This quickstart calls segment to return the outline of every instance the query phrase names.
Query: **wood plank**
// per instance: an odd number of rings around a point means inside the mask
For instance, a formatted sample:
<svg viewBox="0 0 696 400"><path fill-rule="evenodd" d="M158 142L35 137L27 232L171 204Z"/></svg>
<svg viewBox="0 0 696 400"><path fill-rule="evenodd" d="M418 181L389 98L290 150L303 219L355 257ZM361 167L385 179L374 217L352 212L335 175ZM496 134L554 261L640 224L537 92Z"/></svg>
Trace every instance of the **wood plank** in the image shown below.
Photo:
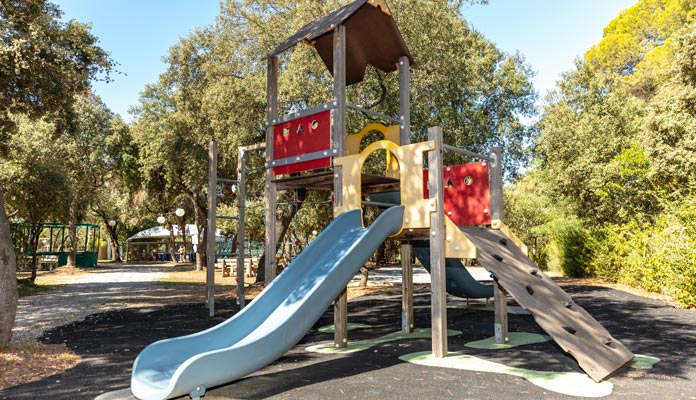
<svg viewBox="0 0 696 400"><path fill-rule="evenodd" d="M409 244L401 242L401 249L402 281L402 333L407 334L412 332L414 328L413 288L414 290L413 281L412 246Z"/></svg>
<svg viewBox="0 0 696 400"><path fill-rule="evenodd" d="M461 230L477 246L479 262L489 271L494 274L497 281L518 303L531 313L535 320L556 342L560 347L576 359L583 370L596 382L605 379L632 360L633 354L586 311L581 307L550 278L545 274L509 239L501 231L490 229L468 227Z"/></svg>
<svg viewBox="0 0 696 400"><path fill-rule="evenodd" d="M435 211L430 212L430 235L431 291L432 347L433 356L437 358L445 358L448 352L447 329L446 279L445 254L445 228L443 207L444 203L443 181L442 131L440 127L429 128L429 140L434 141L434 149L428 153L428 167L430 171L428 179L428 184L430 188L430 202L435 204Z"/></svg>
<svg viewBox="0 0 696 400"><path fill-rule="evenodd" d="M266 172L264 204L265 214L265 266L264 264L265 284L267 285L275 278L276 272L276 224L277 202L277 193L275 183L273 183L273 174L272 169L267 169ZM267 67L267 122L277 117L278 111L278 61L277 56L269 56ZM269 126L266 131L266 162L269 163L273 160L273 150L274 130L272 126Z"/></svg>
<svg viewBox="0 0 696 400"><path fill-rule="evenodd" d="M209 310L209 316L213 317L215 312L214 291L214 276L216 256L215 251L216 213L216 208L218 149L216 142L212 141L209 144L208 160L209 164L208 199L208 210L206 236L206 275L207 303Z"/></svg>
<svg viewBox="0 0 696 400"><path fill-rule="evenodd" d="M500 285L497 280L493 286L494 302L494 330L495 342L501 344L508 342L508 325L507 302L507 298L505 290Z"/></svg>

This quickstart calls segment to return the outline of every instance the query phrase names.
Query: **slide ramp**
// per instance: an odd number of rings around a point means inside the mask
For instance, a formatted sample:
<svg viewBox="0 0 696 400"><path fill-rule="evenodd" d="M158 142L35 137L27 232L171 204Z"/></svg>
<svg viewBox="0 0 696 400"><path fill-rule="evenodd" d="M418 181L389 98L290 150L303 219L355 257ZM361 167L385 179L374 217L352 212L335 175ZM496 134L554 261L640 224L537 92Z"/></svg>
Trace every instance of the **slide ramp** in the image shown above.
<svg viewBox="0 0 696 400"><path fill-rule="evenodd" d="M493 286L489 284L482 284L473 277L459 259L446 258L446 290L448 294L459 297L468 298L489 298L493 297ZM430 249L426 241L423 243L414 243L412 248L413 254L420 262L427 271L430 272Z"/></svg>
<svg viewBox="0 0 696 400"><path fill-rule="evenodd" d="M529 311L536 321L556 342L561 348L572 355L578 362L580 367L595 381L603 380L632 360L633 354L628 350L586 311L574 302L555 282L542 272L538 268L516 245L499 230L473 227L468 227L460 229L474 244L478 251L478 259L482 266L495 275L498 282L520 305Z"/></svg>
<svg viewBox="0 0 696 400"><path fill-rule="evenodd" d="M212 328L190 335L155 342L144 349L135 361L131 378L131 392L138 398L147 400L164 399L185 395L202 396L206 389L238 379L267 365L281 356L296 344L314 324L384 240L401 229L404 207L393 207L384 211L370 227L362 228L361 210L347 211L339 216L259 295L244 309L228 320Z"/></svg>

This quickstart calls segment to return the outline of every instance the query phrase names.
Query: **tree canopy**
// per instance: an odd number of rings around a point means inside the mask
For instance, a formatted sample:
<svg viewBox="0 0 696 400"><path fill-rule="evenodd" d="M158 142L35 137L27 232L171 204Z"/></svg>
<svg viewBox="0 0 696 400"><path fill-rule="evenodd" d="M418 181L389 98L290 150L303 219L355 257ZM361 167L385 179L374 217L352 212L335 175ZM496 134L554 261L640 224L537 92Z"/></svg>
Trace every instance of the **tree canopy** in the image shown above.
<svg viewBox="0 0 696 400"><path fill-rule="evenodd" d="M622 12L605 28L603 39L587 51L574 70L564 75L555 92L548 97L538 127L540 135L536 145L536 169L508 190L513 218L524 223L528 229L523 235L541 245L536 249L548 265L557 265L566 272L575 275L592 275L666 292L688 305L696 304L696 284L677 281L676 277L695 274L693 256L676 257L683 249L671 253L664 251L665 243L693 243L696 235L692 221L682 217L694 212L692 198L696 184L696 82L695 78L696 19L696 2L688 0L640 0L633 6ZM547 208L534 220L526 217L532 211L528 206L541 203Z"/></svg>

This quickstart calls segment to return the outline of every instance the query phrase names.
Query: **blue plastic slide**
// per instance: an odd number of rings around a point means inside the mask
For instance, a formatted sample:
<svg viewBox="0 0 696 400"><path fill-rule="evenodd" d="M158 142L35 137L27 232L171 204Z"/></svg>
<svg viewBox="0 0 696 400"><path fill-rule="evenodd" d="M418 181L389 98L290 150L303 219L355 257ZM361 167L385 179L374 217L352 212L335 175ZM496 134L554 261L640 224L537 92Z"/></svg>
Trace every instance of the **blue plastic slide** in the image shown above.
<svg viewBox="0 0 696 400"><path fill-rule="evenodd" d="M474 279L459 259L446 258L446 290L450 295L467 298L488 298L493 297L493 286L481 283ZM421 263L428 272L430 272L430 249L427 242L413 244L413 254Z"/></svg>
<svg viewBox="0 0 696 400"><path fill-rule="evenodd" d="M212 328L190 335L158 341L146 347L135 360L131 380L131 392L137 397L145 400L164 399L185 395L202 396L206 389L238 379L271 363L293 347L306 333L385 239L400 230L404 208L400 206L386 209L369 228L362 228L361 210L348 211L338 217L258 296L244 309L226 321Z"/></svg>

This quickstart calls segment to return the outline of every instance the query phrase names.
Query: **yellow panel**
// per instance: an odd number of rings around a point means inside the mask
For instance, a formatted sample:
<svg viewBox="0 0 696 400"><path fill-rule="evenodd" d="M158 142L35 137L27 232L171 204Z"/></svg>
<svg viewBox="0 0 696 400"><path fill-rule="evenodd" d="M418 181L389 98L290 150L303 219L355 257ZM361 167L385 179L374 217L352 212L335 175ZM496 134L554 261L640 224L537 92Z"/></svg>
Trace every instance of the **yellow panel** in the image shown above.
<svg viewBox="0 0 696 400"><path fill-rule="evenodd" d="M378 123L372 123L367 125L360 131L354 134L348 135L346 138L346 155L358 154L360 151L360 145L365 135L372 131L380 131L384 136L385 140L388 140L400 146L400 134L399 125L388 126L388 127Z"/></svg>
<svg viewBox="0 0 696 400"><path fill-rule="evenodd" d="M403 229L427 228L430 226L429 213L434 208L429 199L423 199L423 161L424 153L434 148L434 142L430 141L401 146L387 140L371 143L362 153L350 155L334 159L334 166L342 168L343 188L343 200L342 205L333 207L336 216L345 211L362 208L361 197L361 176L362 166L371 153L378 150L385 150L395 156L399 166L401 203L405 206Z"/></svg>
<svg viewBox="0 0 696 400"><path fill-rule="evenodd" d="M445 217L445 232L446 236L445 241L445 256L448 258L456 258L460 259L465 258L477 258L477 250L475 246L461 230L454 223L450 218Z"/></svg>
<svg viewBox="0 0 696 400"><path fill-rule="evenodd" d="M399 125L385 126L378 123L373 123L365 126L362 130L357 133L346 136L346 154L350 155L359 153L360 145L365 135L372 131L378 131L382 133L385 139L399 145L400 143L400 129ZM397 161L393 159L391 153L387 152L385 177L399 178L399 165Z"/></svg>

